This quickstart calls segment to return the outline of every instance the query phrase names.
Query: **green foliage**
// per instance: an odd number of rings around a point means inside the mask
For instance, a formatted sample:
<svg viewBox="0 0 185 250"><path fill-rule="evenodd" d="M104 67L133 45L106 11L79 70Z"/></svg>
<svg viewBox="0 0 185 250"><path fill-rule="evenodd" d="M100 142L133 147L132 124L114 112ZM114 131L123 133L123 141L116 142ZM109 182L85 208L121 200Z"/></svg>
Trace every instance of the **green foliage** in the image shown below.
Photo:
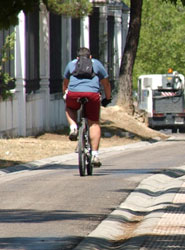
<svg viewBox="0 0 185 250"><path fill-rule="evenodd" d="M178 0L164 0L164 1L168 2L166 1L171 1L171 3L177 4ZM185 5L185 0L181 0L182 4Z"/></svg>
<svg viewBox="0 0 185 250"><path fill-rule="evenodd" d="M72 0L44 0L44 2L49 10L57 14L61 14L69 16L78 17L76 18L84 16L90 13L92 9L92 3L91 3L87 0L76 0L78 1Z"/></svg>
<svg viewBox="0 0 185 250"><path fill-rule="evenodd" d="M130 7L130 4L131 0L124 0L123 2L129 7Z"/></svg>
<svg viewBox="0 0 185 250"><path fill-rule="evenodd" d="M147 0L143 0L142 24L138 49L137 56L135 63L133 76L134 82L135 87L137 83L137 77L142 74L145 74L166 73L170 67L179 72L185 75L185 52L185 34L184 30L185 18L185 8L180 0L177 0L176 5L172 4L171 1L155 0L156 1Z"/></svg>
<svg viewBox="0 0 185 250"><path fill-rule="evenodd" d="M5 0L7 1L0 0L0 10L1 8L0 17L0 29L4 29L3 28L7 29L11 26L14 26L18 24L18 15L20 11L24 11L26 13L33 11L36 9L38 9L40 4L41 0ZM81 17L90 13L92 9L92 3L91 3L87 0L76 0L78 1L72 0L43 0L44 4L47 6L48 10L53 12L57 14L61 14L76 17Z"/></svg>
<svg viewBox="0 0 185 250"><path fill-rule="evenodd" d="M6 29L10 27L11 25L15 26L18 22L18 18L17 18L20 11L22 10L26 13L30 11L32 11L37 7L39 6L40 0L30 0L32 1L24 0L5 0L7 1L0 0L0 10L1 8L0 17L0 29L4 28Z"/></svg>
<svg viewBox="0 0 185 250"><path fill-rule="evenodd" d="M1 54L0 61L0 95L3 100L5 100L12 95L10 88L10 83L14 82L14 80L9 74L4 71L5 65L9 60L13 60L14 58L13 54L11 53L14 48L15 37L15 33L13 32L11 35L7 36L4 44L0 51L0 56Z"/></svg>

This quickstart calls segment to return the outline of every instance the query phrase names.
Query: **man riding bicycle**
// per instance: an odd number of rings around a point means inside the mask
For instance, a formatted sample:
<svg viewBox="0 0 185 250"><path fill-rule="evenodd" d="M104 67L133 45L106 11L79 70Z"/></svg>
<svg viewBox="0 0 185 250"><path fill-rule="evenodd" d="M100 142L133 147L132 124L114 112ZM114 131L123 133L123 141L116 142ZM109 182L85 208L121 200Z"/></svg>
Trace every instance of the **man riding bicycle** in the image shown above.
<svg viewBox="0 0 185 250"><path fill-rule="evenodd" d="M108 105L111 101L111 88L107 72L104 67L99 60L92 58L90 51L88 48L83 47L78 50L77 55L77 59L70 61L67 65L64 72L63 89L63 94L67 93L66 96L66 116L70 127L69 140L77 140L78 131L77 122L77 111L80 107L80 102L79 104L78 99L82 97L87 97L88 101L85 107L85 113L88 120L90 136L91 145L92 149L92 163L96 166L100 166L101 164L98 156L98 152L101 135L100 122L99 124L100 112L100 107L101 103L100 96L100 82L103 87L105 93L105 97L102 101L102 105L104 106ZM76 65L80 57L90 58L92 62L92 67L94 73L92 77L79 77L72 73L76 70L75 69Z"/></svg>

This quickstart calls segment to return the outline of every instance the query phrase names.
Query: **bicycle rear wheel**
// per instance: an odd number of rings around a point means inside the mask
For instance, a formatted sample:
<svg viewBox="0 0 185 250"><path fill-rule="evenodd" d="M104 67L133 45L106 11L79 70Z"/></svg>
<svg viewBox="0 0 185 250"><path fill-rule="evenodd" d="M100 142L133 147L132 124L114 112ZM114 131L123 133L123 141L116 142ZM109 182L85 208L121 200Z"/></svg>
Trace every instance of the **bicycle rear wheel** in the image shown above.
<svg viewBox="0 0 185 250"><path fill-rule="evenodd" d="M92 171L91 156L91 149L90 142L89 138L88 127L85 122L85 120L83 120L81 125L79 129L79 135L78 148L79 166L79 170L80 176L85 176L86 172L86 168L87 169L87 173L88 175L92 175Z"/></svg>
<svg viewBox="0 0 185 250"><path fill-rule="evenodd" d="M91 155L92 151L90 142L89 133L88 127L87 129L86 139L86 143L87 155L86 153L87 161L87 173L88 175L92 175L93 171L93 166L91 162L92 154Z"/></svg>

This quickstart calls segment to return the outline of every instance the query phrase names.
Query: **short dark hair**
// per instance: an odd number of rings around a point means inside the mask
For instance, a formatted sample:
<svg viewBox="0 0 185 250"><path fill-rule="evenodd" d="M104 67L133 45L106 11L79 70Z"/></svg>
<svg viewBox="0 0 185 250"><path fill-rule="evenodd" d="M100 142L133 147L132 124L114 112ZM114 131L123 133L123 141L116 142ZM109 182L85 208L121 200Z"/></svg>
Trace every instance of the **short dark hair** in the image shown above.
<svg viewBox="0 0 185 250"><path fill-rule="evenodd" d="M85 47L82 47L78 49L77 53L77 57L83 56L86 57L90 57L91 53L89 49Z"/></svg>

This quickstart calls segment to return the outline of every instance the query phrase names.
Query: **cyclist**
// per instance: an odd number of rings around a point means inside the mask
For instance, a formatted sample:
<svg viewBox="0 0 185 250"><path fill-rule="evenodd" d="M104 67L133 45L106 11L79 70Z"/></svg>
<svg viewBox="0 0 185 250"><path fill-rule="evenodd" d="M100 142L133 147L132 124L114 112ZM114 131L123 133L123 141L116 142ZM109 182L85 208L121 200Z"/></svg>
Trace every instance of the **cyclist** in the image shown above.
<svg viewBox="0 0 185 250"><path fill-rule="evenodd" d="M105 97L102 101L102 106L107 106L111 101L111 88L107 72L104 67L99 60L92 58L90 50L88 48L82 47L77 52L77 58L69 62L66 67L64 73L64 78L62 87L64 95L66 92L66 116L70 127L69 140L77 140L78 131L77 124L77 111L80 107L80 103L77 101L81 97L87 97L88 101L85 107L86 116L88 120L90 134L90 138L92 150L92 163L97 167L101 165L101 163L98 154L99 145L101 136L101 132L99 120L100 114L100 106L101 102L100 97L100 86L102 85L105 93ZM95 74L92 78L81 78L75 77L72 73L74 72L76 64L80 56L84 57L91 58L92 62L93 70Z"/></svg>

